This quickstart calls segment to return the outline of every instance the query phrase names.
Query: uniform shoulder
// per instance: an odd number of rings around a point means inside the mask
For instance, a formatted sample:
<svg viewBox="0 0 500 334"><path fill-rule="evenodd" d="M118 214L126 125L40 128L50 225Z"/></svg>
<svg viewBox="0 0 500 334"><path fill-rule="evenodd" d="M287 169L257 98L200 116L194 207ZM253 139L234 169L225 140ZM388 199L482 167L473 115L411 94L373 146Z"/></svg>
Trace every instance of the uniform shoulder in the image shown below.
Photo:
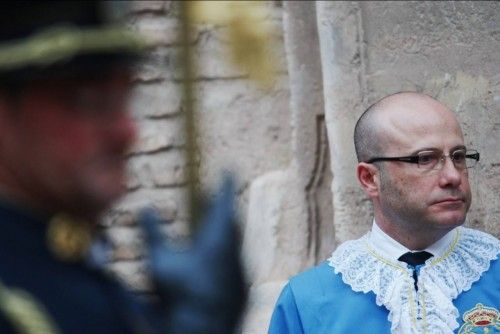
<svg viewBox="0 0 500 334"><path fill-rule="evenodd" d="M500 252L500 240L493 235L479 230L464 227L460 227L460 235L459 248L466 249L476 255L491 260L497 259Z"/></svg>
<svg viewBox="0 0 500 334"><path fill-rule="evenodd" d="M306 291L309 293L321 292L325 286L330 286L340 279L339 275L335 274L333 269L326 260L320 264L305 271L291 278L289 284L290 288L293 290L294 294L302 294Z"/></svg>
<svg viewBox="0 0 500 334"><path fill-rule="evenodd" d="M476 229L461 226L460 229L461 234L466 238L483 238L487 240L493 244L500 244L500 240L495 236L487 232Z"/></svg>
<svg viewBox="0 0 500 334"><path fill-rule="evenodd" d="M300 273L294 276L290 279L290 282L295 282L306 281L312 279L317 279L317 278L322 276L329 275L332 273L332 268L328 263L327 261L323 261L323 262Z"/></svg>

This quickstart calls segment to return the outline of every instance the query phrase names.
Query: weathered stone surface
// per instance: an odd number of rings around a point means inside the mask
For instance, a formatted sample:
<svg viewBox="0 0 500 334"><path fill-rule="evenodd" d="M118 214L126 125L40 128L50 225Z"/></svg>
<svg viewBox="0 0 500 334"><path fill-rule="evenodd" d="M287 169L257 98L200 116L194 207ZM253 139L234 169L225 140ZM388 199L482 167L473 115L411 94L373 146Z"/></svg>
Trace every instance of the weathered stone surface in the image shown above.
<svg viewBox="0 0 500 334"><path fill-rule="evenodd" d="M478 1L476 2L414 2L406 3L360 2L362 12L364 37L367 44L366 62L369 85L373 88L373 98L402 89L401 85L407 83L421 89L425 83L437 75L452 74L458 71L489 77L498 72L498 23L500 19L499 3Z"/></svg>
<svg viewBox="0 0 500 334"><path fill-rule="evenodd" d="M244 324L242 328L242 333L249 334L261 334L267 332L268 326L274 306L281 290L287 281L274 281L255 286L251 288L249 301L247 307L247 314L244 320Z"/></svg>
<svg viewBox="0 0 500 334"><path fill-rule="evenodd" d="M194 52L194 60L197 65L197 77L201 78L216 79L242 77L246 75L245 71L237 68L229 62L229 53L228 55L229 45L220 40L225 31L221 28L212 27L211 29L208 29L202 34Z"/></svg>
<svg viewBox="0 0 500 334"><path fill-rule="evenodd" d="M283 26L284 31L286 56L290 86L290 102L292 133L291 145L293 158L291 166L297 178L296 182L301 186L297 191L304 194L304 204L307 208L307 217L296 217L307 222L309 232L308 245L308 254L303 254L314 262L321 262L334 246L333 218L331 186L332 176L330 164L328 141L325 119L321 60L315 4L311 2L285 2Z"/></svg>
<svg viewBox="0 0 500 334"><path fill-rule="evenodd" d="M314 2L286 2L284 6L284 33L286 45L286 57L290 82L290 119L292 132L290 146L292 153L292 159L287 169L266 174L254 180L250 188L248 213L243 248L250 278L254 285L250 292L250 302L243 325L243 333L266 333L273 306L283 284L262 283L286 278L300 271L305 267L324 260L334 247L332 200L330 189L331 177L328 143L324 118L324 112L321 65Z"/></svg>
<svg viewBox="0 0 500 334"><path fill-rule="evenodd" d="M243 246L243 252L251 282L258 284L267 281L284 279L302 269L308 260L307 238L308 230L307 221L303 218L300 223L300 219L305 217L305 209L301 198L302 194L298 191L297 184L294 180L296 176L290 171L275 171L257 178L252 182L249 192L249 203L247 221L245 228Z"/></svg>
<svg viewBox="0 0 500 334"><path fill-rule="evenodd" d="M142 120L138 122L139 136L138 140L131 150L131 154L137 154L152 153L169 149L182 147L184 144L183 126L182 117L178 117L174 120L170 119Z"/></svg>
<svg viewBox="0 0 500 334"><path fill-rule="evenodd" d="M160 211L162 218L168 221L173 221L179 219L184 220L187 216L185 202L184 198L185 194L185 189L181 188L168 188L164 189L140 189L128 194L109 211L103 222L108 226L113 226L120 225L124 226L135 225L138 212L144 207L152 205Z"/></svg>
<svg viewBox="0 0 500 334"><path fill-rule="evenodd" d="M170 1L166 2L167 1L157 0L143 0L139 1L132 1L130 11L135 13L144 12L154 11L155 12L162 12L169 8L171 3Z"/></svg>
<svg viewBox="0 0 500 334"><path fill-rule="evenodd" d="M172 68L174 65L174 61L176 57L178 48L168 47L158 47L152 51L141 61L134 66L133 81L141 83L158 83L167 80L173 80L174 76L174 69Z"/></svg>
<svg viewBox="0 0 500 334"><path fill-rule="evenodd" d="M158 118L175 115L175 114L180 113L182 104L181 97L180 85L169 81L164 81L158 82L145 83L139 83L134 86L131 98L131 109L137 117Z"/></svg>
<svg viewBox="0 0 500 334"><path fill-rule="evenodd" d="M180 32L180 27L176 18L160 16L156 15L157 16L150 16L142 17L136 21L130 27L135 30L143 36L147 40L154 45L161 46L169 46L179 44ZM196 39L195 35L192 39Z"/></svg>
<svg viewBox="0 0 500 334"><path fill-rule="evenodd" d="M197 76L201 78L206 78L213 79L241 77L248 75L243 69L238 68L232 63L231 56L231 45L227 36L227 27L218 27L216 28L208 29L200 36L200 40L195 51L195 60L198 65L198 71ZM278 73L286 73L286 64L283 47L284 49L283 37L281 27L281 20L271 21L272 34L270 34L268 42L272 48L268 50L269 56L276 60L274 71Z"/></svg>
<svg viewBox="0 0 500 334"><path fill-rule="evenodd" d="M199 110L197 119L200 129L199 141L201 154L201 179L207 188L214 188L214 182L219 179L222 170L227 169L234 172L244 187L254 178L268 171L279 169L288 164L290 159L289 147L290 133L288 102L289 93L284 79L274 90L267 94L256 89L254 85L244 80L215 81L203 82L199 84Z"/></svg>
<svg viewBox="0 0 500 334"><path fill-rule="evenodd" d="M334 216L335 236L337 243L358 237L367 231L372 221L370 208L358 184L355 173L356 160L353 141L353 131L357 119L366 106L364 101L365 89L363 74L362 57L360 22L360 12L358 4L354 2L317 2L318 29L320 38L321 55L323 71L323 82L325 102L325 115L328 133L333 179L332 185Z"/></svg>
<svg viewBox="0 0 500 334"><path fill-rule="evenodd" d="M130 159L129 166L130 174L135 176L132 178L137 180L135 188L142 187L152 188L155 187L178 187L184 185L186 181L184 159L184 151L177 149L173 149L158 154L134 156Z"/></svg>
<svg viewBox="0 0 500 334"><path fill-rule="evenodd" d="M122 282L133 291L143 291L141 292L151 291L152 287L151 282L146 278L148 277L144 263L136 261L119 261L111 264L110 268L113 273L115 273Z"/></svg>
<svg viewBox="0 0 500 334"><path fill-rule="evenodd" d="M131 169L130 165L130 161L127 167L128 168L127 173L126 187L128 191L133 191L137 189L141 186L141 181L139 177L139 173L138 173Z"/></svg>
<svg viewBox="0 0 500 334"><path fill-rule="evenodd" d="M260 177L253 182L249 191L249 203L247 221L244 232L243 253L245 260L248 273L251 281L257 283L268 280L275 265L277 260L278 235L284 203L284 197L287 192L286 185L288 178L285 171L278 171Z"/></svg>
<svg viewBox="0 0 500 334"><path fill-rule="evenodd" d="M140 248L144 241L140 232L136 227L128 226L115 226L107 229L107 235L110 240L113 244L119 244L126 247L132 247L136 249Z"/></svg>

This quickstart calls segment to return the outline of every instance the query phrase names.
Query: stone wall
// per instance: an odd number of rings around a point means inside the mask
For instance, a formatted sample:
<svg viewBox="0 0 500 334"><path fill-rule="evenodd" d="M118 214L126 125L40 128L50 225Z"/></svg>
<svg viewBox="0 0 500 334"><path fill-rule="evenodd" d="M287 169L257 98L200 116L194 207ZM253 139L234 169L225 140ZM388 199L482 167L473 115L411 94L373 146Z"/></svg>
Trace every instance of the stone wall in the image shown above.
<svg viewBox="0 0 500 334"><path fill-rule="evenodd" d="M115 246L112 268L132 289L143 292L148 290L148 283L145 279L144 270L142 263L143 251L142 237L136 227L136 213L146 204L153 204L160 208L163 216L168 222L165 226L166 231L174 237L181 237L187 234L185 196L184 159L184 139L179 85L173 65L174 56L178 49L178 25L175 10L171 2L159 1L138 1L131 3L128 18L132 29L137 30L155 42L157 46L137 70L131 101L131 108L138 125L139 139L129 155L129 170L128 193L109 213L105 218L104 223L107 228L107 234Z"/></svg>
<svg viewBox="0 0 500 334"><path fill-rule="evenodd" d="M357 237L366 232L371 224L371 206L359 188L354 173L355 159L352 135L355 122L366 107L381 97L402 90L415 90L433 95L456 111L463 128L467 145L481 152L480 165L470 173L474 199L467 224L500 236L500 209L498 191L500 187L500 152L497 147L500 140L500 5L496 2L348 2L268 1L268 19L278 30L270 38L280 59L276 69L278 81L270 92L261 91L246 79L246 73L232 67L222 57L227 43L224 26L199 26L193 39L199 70L196 84L201 155L201 176L204 188L210 190L217 184L221 170L230 169L238 175L239 209L244 236L243 248L251 284L251 297L242 331L246 333L265 333L274 303L282 286L290 276L323 259L341 242ZM142 132L139 142L130 155L130 172L129 193L109 214L105 222L110 236L117 244L114 267L136 290L148 289L141 270L141 241L134 225L134 212L147 200L155 202L169 221L165 226L166 232L175 237L186 235L185 188L181 102L179 96L180 78L175 56L179 50L177 14L174 3L167 1L138 1L129 15L131 26L153 39L158 45L138 71L132 106Z"/></svg>
<svg viewBox="0 0 500 334"><path fill-rule="evenodd" d="M109 237L115 246L112 268L131 288L146 293L149 285L144 276L142 238L135 223L136 212L146 204L152 203L159 208L167 222L164 227L167 234L173 238L184 238L188 232L188 220L185 200L186 192L183 120L181 93L181 74L179 70L180 36L178 7L174 1L134 1L126 18L131 28L155 43L156 47L150 52L146 60L138 67L131 102L131 108L139 127L139 140L130 153L128 193L106 216L104 222ZM238 204L241 223L244 224L248 203L248 191L250 183L259 176L271 171L286 167L290 161L290 140L291 128L288 102L290 98L282 29L282 9L279 2L267 2L268 15L266 19L275 29L275 34L271 37L277 58L275 72L276 84L267 92L248 80L247 73L231 65L227 58L227 27L207 24L197 26L191 40L197 69L195 84L198 133L197 139L201 155L200 178L207 193L215 189L224 170L233 172L237 179Z"/></svg>

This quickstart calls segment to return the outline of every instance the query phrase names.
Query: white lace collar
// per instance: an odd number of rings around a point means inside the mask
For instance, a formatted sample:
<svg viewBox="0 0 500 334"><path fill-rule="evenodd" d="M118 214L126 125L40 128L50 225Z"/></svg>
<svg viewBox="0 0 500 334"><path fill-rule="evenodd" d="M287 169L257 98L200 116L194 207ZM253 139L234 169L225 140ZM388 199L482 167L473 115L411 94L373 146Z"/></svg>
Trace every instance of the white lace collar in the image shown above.
<svg viewBox="0 0 500 334"><path fill-rule="evenodd" d="M374 221L368 237L370 244L374 250L385 258L396 261L402 255L410 251L415 251L407 248L389 236L379 227L375 221ZM419 251L426 251L432 254L436 257L439 257L445 254L454 240L456 235L456 229L453 229L435 243L424 249L419 249Z"/></svg>
<svg viewBox="0 0 500 334"><path fill-rule="evenodd" d="M459 294L470 289L472 284L480 278L483 272L487 271L492 260L496 259L500 249L500 241L487 233L461 227L455 229L453 241L442 256L436 256L428 260L420 271L418 283L418 294L414 289L412 273L404 263L388 259L380 254L370 246L368 234L357 240L345 242L335 250L329 260L329 264L334 268L335 273L341 273L343 281L352 287L353 291L366 293L371 292L375 293L377 305L384 305L389 311L388 319L391 323L391 332L404 334L415 333L452 333L458 326L457 318L460 314L452 302Z"/></svg>

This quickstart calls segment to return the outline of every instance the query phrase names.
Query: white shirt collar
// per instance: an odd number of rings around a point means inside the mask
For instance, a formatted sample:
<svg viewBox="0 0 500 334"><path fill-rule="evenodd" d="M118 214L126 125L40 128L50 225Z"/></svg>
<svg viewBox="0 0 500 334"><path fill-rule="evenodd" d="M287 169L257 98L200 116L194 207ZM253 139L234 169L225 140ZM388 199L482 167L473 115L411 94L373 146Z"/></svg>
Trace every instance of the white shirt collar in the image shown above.
<svg viewBox="0 0 500 334"><path fill-rule="evenodd" d="M410 250L395 240L384 232L380 228L374 220L372 225L372 229L369 235L369 241L372 247L385 257L395 261L402 255L412 250ZM424 249L426 251L431 253L436 257L442 256L453 242L455 233L454 234L455 229L453 229L435 243Z"/></svg>

